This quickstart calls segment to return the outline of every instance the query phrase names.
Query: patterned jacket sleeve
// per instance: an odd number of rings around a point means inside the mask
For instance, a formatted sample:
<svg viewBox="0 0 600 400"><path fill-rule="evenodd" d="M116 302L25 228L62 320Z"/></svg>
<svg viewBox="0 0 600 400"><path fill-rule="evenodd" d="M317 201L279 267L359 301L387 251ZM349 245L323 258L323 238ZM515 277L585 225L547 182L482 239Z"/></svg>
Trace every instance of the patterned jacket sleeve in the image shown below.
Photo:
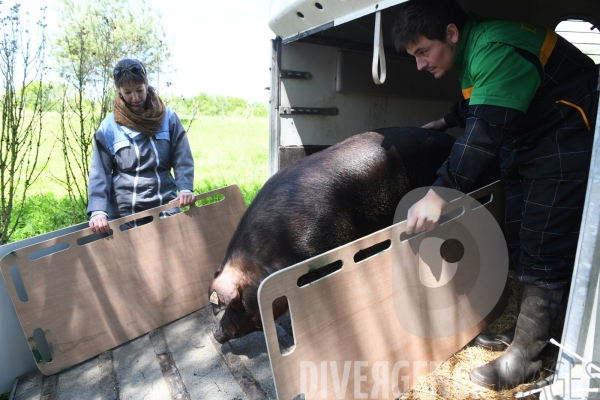
<svg viewBox="0 0 600 400"><path fill-rule="evenodd" d="M454 104L451 108L451 112L443 118L448 128L452 128L457 126L461 128L465 128L468 113L469 105L469 100L465 99Z"/></svg>
<svg viewBox="0 0 600 400"><path fill-rule="evenodd" d="M501 145L508 133L510 126L524 114L516 109L487 105L468 106L465 131L454 143L450 156L438 171L438 178L433 185L455 189L467 194L477 177L483 172L489 162L497 155Z"/></svg>
<svg viewBox="0 0 600 400"><path fill-rule="evenodd" d="M173 112L170 119L171 149L171 159L178 191L188 190L193 192L194 176L194 161L190 146L188 141L187 134L182 124L177 115Z"/></svg>
<svg viewBox="0 0 600 400"><path fill-rule="evenodd" d="M107 213L109 209L110 193L112 182L112 158L103 139L103 135L100 129L94 134L94 146L92 154L92 158L88 183L88 201L87 214L90 215L95 211L101 211Z"/></svg>

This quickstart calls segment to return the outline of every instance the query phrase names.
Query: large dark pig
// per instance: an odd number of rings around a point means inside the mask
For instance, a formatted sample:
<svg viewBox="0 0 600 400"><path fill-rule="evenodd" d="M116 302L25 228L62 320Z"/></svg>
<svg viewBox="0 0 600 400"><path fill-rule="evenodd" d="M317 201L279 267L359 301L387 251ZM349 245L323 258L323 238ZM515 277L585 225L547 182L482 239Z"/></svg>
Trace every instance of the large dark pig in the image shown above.
<svg viewBox="0 0 600 400"><path fill-rule="evenodd" d="M437 177L436 172L449 155L454 139L447 134L415 128L387 128L353 136L337 144L281 169L267 181L241 219L228 247L224 260L215 273L209 292L214 314L226 309L214 336L220 343L243 336L262 327L257 298L257 290L262 280L272 273L392 225L395 210L402 196L413 189L431 185ZM274 306L275 318L287 311L287 301Z"/></svg>

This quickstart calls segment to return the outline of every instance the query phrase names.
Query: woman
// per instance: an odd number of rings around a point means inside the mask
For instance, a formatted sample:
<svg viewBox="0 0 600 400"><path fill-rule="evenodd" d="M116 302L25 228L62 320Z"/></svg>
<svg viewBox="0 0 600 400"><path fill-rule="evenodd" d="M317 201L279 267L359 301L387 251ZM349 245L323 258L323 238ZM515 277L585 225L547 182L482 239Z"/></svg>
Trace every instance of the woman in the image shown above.
<svg viewBox="0 0 600 400"><path fill-rule="evenodd" d="M109 231L108 221L172 202L179 201L181 207L189 205L194 201L193 186L194 162L185 131L177 115L165 106L152 87L148 85L146 70L140 61L126 58L118 62L113 71L116 92L112 112L104 119L95 135L88 189L89 197L87 212L91 217L90 226L93 232L104 233ZM181 211L179 207L165 212L170 215ZM142 221L136 220L127 227L139 226ZM171 174L171 168L174 172L175 180Z"/></svg>

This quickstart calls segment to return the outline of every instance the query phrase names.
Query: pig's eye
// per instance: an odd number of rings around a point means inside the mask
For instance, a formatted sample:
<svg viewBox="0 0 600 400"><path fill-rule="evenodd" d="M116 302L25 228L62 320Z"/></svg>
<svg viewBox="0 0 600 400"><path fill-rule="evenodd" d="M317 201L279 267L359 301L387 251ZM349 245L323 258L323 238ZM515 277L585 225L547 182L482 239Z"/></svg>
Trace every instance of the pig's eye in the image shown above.
<svg viewBox="0 0 600 400"><path fill-rule="evenodd" d="M234 310L239 311L243 310L243 306L242 302L239 297L237 297L230 302L229 307Z"/></svg>

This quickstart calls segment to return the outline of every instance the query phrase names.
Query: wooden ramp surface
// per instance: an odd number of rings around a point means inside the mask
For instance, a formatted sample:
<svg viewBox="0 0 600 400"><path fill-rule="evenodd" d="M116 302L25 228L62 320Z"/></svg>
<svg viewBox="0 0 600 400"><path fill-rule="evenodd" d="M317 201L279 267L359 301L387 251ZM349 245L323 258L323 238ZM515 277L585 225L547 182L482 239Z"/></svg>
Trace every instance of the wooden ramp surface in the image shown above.
<svg viewBox="0 0 600 400"><path fill-rule="evenodd" d="M459 224L477 239L488 239L491 228L500 229L497 224L486 224L482 216L486 209L494 215L486 214L493 221L502 215L503 194L501 186L496 183L448 205L446 212L464 207L463 214L432 231L406 240L401 240L406 221L398 224L269 276L259 288L259 304L278 398L290 400L303 393L309 399L397 398L412 386L415 379L430 372L437 365L450 357L470 341L504 309L502 303L482 314L478 306L483 296L500 298L506 280L508 259L490 261L486 249L474 249L464 234L458 237L465 245L465 254L453 276L446 283L442 282L437 287L419 274L423 269L423 261L419 255L419 244L442 233L444 227L454 233L453 224ZM273 301L283 295L288 299L295 346L288 351L280 349L273 317ZM307 285L300 278L310 272L331 265L342 266L338 270ZM482 199L491 194L491 200L483 207L471 209L471 199ZM504 271L493 272L494 265L504 263ZM429 337L413 334L408 331L432 333ZM475 321L464 329L459 321ZM364 261L365 250L373 246L373 250ZM473 255L482 262L472 266ZM478 223L465 225L465 218ZM418 286L426 282L428 287ZM437 274L438 281L444 277Z"/></svg>
<svg viewBox="0 0 600 400"><path fill-rule="evenodd" d="M109 222L113 235L101 237L86 229L14 251L0 259L0 267L18 316L40 371L46 375L54 374L186 315L209 304L207 291L214 274L224 256L227 245L245 209L242 193L237 186L230 186L196 196L196 201L210 198L218 201L199 207L192 205L188 211L165 218L159 218L160 212L173 208L173 204L167 205ZM154 217L151 223L124 231L118 229L122 224L148 216ZM50 354L46 354L41 344L45 339Z"/></svg>
<svg viewBox="0 0 600 400"><path fill-rule="evenodd" d="M209 305L184 317L61 372L50 376L44 376L38 371L20 377L11 400L191 400L276 400L276 395L263 332L256 332L222 346L214 339L212 331L218 323Z"/></svg>

